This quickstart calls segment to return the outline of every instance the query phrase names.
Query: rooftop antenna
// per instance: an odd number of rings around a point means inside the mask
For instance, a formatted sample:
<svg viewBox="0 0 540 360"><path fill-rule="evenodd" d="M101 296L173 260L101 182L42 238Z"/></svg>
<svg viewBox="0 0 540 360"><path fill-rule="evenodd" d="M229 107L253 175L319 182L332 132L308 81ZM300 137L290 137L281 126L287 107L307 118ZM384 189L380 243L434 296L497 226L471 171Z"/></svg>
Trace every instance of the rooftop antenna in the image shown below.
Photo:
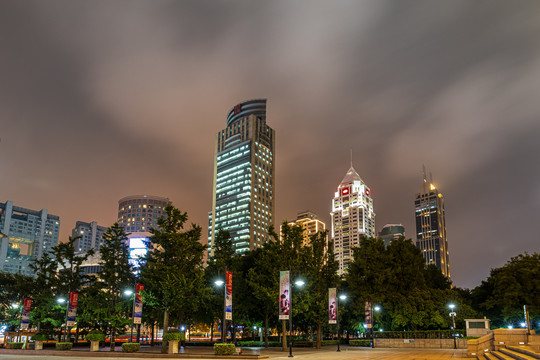
<svg viewBox="0 0 540 360"><path fill-rule="evenodd" d="M353 166L353 151L354 150L350 149L350 163L352 169Z"/></svg>

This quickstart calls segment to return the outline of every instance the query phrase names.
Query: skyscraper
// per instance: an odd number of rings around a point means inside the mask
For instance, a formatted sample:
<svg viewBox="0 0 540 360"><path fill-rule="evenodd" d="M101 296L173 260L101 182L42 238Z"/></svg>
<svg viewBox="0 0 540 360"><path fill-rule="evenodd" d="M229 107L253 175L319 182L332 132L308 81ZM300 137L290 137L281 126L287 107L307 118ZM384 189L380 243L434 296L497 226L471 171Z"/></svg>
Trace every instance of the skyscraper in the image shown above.
<svg viewBox="0 0 540 360"><path fill-rule="evenodd" d="M59 217L48 213L46 209L38 210L40 211L14 206L12 200L4 203L0 203L1 214L0 223L0 233L5 234L5 237L0 236L0 271L15 273L19 273L32 276L34 273L29 266L32 260L41 258L43 254L50 252L51 248L58 244L60 221Z"/></svg>
<svg viewBox="0 0 540 360"><path fill-rule="evenodd" d="M449 254L446 230L445 219L444 199L443 196L434 185L430 175L430 181L427 180L425 169L424 170L423 181L420 190L416 197L415 202L416 228L417 237L416 246L422 251L426 264L433 264L437 266L446 277L450 278Z"/></svg>
<svg viewBox="0 0 540 360"><path fill-rule="evenodd" d="M405 232L405 227L401 224L386 224L382 229L379 234L379 239L383 240L385 245L386 246L390 245L391 241L400 237L400 236L404 236Z"/></svg>
<svg viewBox="0 0 540 360"><path fill-rule="evenodd" d="M268 228L274 223L275 179L275 163L274 159L275 131L266 124L266 99L257 99L243 102L233 107L228 114L225 128L217 133L214 146L215 150L212 205L212 210L209 214L209 228L208 251L212 256L215 237L219 229L228 230L231 235L235 252L240 253L259 247L269 239Z"/></svg>
<svg viewBox="0 0 540 360"><path fill-rule="evenodd" d="M304 211L297 214L296 220L287 224L294 226L301 226L303 230L303 239L302 246L311 246L311 237L315 234L320 231L325 231L326 227L325 223L318 219L317 215L310 211ZM280 228L280 234L282 234L281 227ZM326 246L327 248L328 240Z"/></svg>
<svg viewBox="0 0 540 360"><path fill-rule="evenodd" d="M363 181L353 167L351 162L351 166L344 178L339 185L332 201L332 212L330 213L332 220L331 236L334 242L334 247L335 257L339 264L338 274L342 274L346 272L353 255L352 248L360 245L360 236L374 237L376 235L375 228L375 214L373 208L373 202L370 189Z"/></svg>
<svg viewBox="0 0 540 360"><path fill-rule="evenodd" d="M76 251L81 252L86 252L92 249L97 253L103 241L103 234L107 228L99 225L94 221L90 223L79 221L77 221L74 229L72 229L72 237L80 237L74 243Z"/></svg>

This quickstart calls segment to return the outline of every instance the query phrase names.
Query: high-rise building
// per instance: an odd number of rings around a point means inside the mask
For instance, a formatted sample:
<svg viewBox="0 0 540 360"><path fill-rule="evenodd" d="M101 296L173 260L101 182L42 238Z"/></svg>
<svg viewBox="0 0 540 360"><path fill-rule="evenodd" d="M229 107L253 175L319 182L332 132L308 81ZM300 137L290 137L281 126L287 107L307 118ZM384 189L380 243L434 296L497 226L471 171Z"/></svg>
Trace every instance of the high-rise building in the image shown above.
<svg viewBox="0 0 540 360"><path fill-rule="evenodd" d="M168 198L149 195L136 195L125 197L119 200L118 215L118 224L123 227L128 236L130 257L136 264L136 259L145 256L147 251L146 243L149 239L151 235L150 228L157 227L157 221L161 216L165 214L164 208L170 202Z"/></svg>
<svg viewBox="0 0 540 360"><path fill-rule="evenodd" d="M416 229L417 237L416 246L422 251L426 264L433 264L439 268L446 277L450 278L450 273L449 254L445 220L444 197L434 185L430 175L430 181L428 181L424 170L423 181L420 190L416 197L415 202Z"/></svg>
<svg viewBox="0 0 540 360"><path fill-rule="evenodd" d="M373 237L376 235L375 228L375 214L373 208L373 202L370 189L362 180L352 165L339 185L332 201L332 212L330 213L332 220L331 236L334 242L334 249L335 257L339 264L338 274L342 274L346 273L348 266L352 259L353 255L353 247L360 246L360 238L363 234L368 237Z"/></svg>
<svg viewBox="0 0 540 360"><path fill-rule="evenodd" d="M228 230L231 235L235 252L240 253L259 247L269 239L268 228L274 223L275 181L275 163L274 159L275 131L266 124L266 99L259 99L243 102L233 107L228 114L226 128L218 132L215 139L215 146L212 210L209 214L209 228L208 251L212 254L215 237L219 229Z"/></svg>
<svg viewBox="0 0 540 360"><path fill-rule="evenodd" d="M390 245L391 241L405 235L405 227L401 224L386 224L382 229L379 234L379 239L383 240L385 245L386 246Z"/></svg>
<svg viewBox="0 0 540 360"><path fill-rule="evenodd" d="M4 203L0 203L1 214L0 221L0 233L5 234L7 237L0 237L0 271L23 274L33 276L34 273L29 266L32 260L41 258L43 254L50 252L51 248L58 244L60 221L58 216L49 214L47 210L43 209L38 211L15 206L11 200Z"/></svg>
<svg viewBox="0 0 540 360"><path fill-rule="evenodd" d="M96 221L88 223L87 222L77 221L74 229L72 229L72 237L80 237L75 241L74 245L77 252L86 252L92 249L97 253L103 242L103 235L107 228L102 226L99 226Z"/></svg>
<svg viewBox="0 0 540 360"><path fill-rule="evenodd" d="M311 237L315 234L320 231L325 231L326 227L325 223L318 219L317 215L308 210L298 213L295 221L287 223L292 226L301 226L303 230L303 241L302 246L311 246ZM280 234L282 234L281 227L280 228Z"/></svg>

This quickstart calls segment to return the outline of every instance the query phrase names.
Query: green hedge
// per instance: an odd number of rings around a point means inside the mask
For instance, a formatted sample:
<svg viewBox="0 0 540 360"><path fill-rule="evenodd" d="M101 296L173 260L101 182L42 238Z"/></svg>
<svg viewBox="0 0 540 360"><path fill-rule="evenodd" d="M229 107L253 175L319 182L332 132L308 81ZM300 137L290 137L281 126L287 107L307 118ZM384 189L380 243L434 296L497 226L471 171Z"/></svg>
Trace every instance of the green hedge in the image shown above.
<svg viewBox="0 0 540 360"><path fill-rule="evenodd" d="M309 341L294 341L293 339L293 347L310 347L310 348L315 346L316 344L315 342ZM289 342L287 342L287 347L289 344Z"/></svg>
<svg viewBox="0 0 540 360"><path fill-rule="evenodd" d="M185 339L185 333L181 332L177 329L171 329L167 331L163 338L164 341L184 341Z"/></svg>
<svg viewBox="0 0 540 360"><path fill-rule="evenodd" d="M138 352L140 349L140 343L123 343L122 346L122 351L128 353Z"/></svg>
<svg viewBox="0 0 540 360"><path fill-rule="evenodd" d="M214 354L217 355L234 355L236 351L236 349L234 344L224 343L217 343L215 344L214 345Z"/></svg>
<svg viewBox="0 0 540 360"><path fill-rule="evenodd" d="M401 339L451 339L453 334L452 330L427 330L423 331L394 331L374 332L374 337L382 339L382 338ZM456 329L456 336L460 337L464 336L465 331L460 329Z"/></svg>
<svg viewBox="0 0 540 360"><path fill-rule="evenodd" d="M11 349L22 349L24 343L22 342L10 342L12 343L8 343L8 348Z"/></svg>
<svg viewBox="0 0 540 360"><path fill-rule="evenodd" d="M358 340L349 340L349 345L354 346L371 347L371 340L367 339L360 339Z"/></svg>
<svg viewBox="0 0 540 360"><path fill-rule="evenodd" d="M263 341L238 341L237 344L240 347L265 347L265 342ZM278 341L269 341L268 347L280 347L283 345Z"/></svg>
<svg viewBox="0 0 540 360"><path fill-rule="evenodd" d="M35 334L31 336L31 340L38 341L44 341L48 340L48 335L43 333L35 333Z"/></svg>
<svg viewBox="0 0 540 360"><path fill-rule="evenodd" d="M321 346L338 345L338 340L322 340L321 342Z"/></svg>
<svg viewBox="0 0 540 360"><path fill-rule="evenodd" d="M70 342L58 342L60 343L56 343L56 350L71 350L73 344Z"/></svg>
<svg viewBox="0 0 540 360"><path fill-rule="evenodd" d="M87 341L105 341L105 335L100 331L94 330L89 333L85 337Z"/></svg>

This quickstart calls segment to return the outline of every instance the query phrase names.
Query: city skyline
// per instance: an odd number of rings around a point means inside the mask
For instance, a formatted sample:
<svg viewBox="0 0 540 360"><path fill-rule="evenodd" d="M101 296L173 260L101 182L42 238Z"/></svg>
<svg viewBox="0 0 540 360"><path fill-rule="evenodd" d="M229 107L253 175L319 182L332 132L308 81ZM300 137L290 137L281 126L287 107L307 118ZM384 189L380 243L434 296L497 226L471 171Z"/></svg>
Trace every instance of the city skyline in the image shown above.
<svg viewBox="0 0 540 360"><path fill-rule="evenodd" d="M66 240L77 220L94 221L108 227L117 218L117 199L134 194L149 194L167 197L203 229L203 239L207 236L208 213L212 199L213 140L231 106L246 99L267 98L270 125L276 132L276 193L275 224L294 219L298 210L309 209L330 225L331 198L338 182L349 167L349 149L353 148L355 168L371 189L379 232L383 224L404 224L407 238L415 239L413 203L424 163L436 176L435 184L444 195L453 284L471 289L487 277L491 268L499 267L518 253L540 251L534 224L540 209L540 166L530 158L539 153L540 103L535 99L540 91L540 25L534 15L540 11L540 3L503 2L475 3L460 1L436 4L419 0L403 3L381 0L352 3L297 2L290 4L271 2L129 2L102 3L56 2L52 0L45 3L20 1L0 3L0 31L6 55L0 61L0 139L0 203L10 200L24 208L48 210L61 218L61 242Z"/></svg>

